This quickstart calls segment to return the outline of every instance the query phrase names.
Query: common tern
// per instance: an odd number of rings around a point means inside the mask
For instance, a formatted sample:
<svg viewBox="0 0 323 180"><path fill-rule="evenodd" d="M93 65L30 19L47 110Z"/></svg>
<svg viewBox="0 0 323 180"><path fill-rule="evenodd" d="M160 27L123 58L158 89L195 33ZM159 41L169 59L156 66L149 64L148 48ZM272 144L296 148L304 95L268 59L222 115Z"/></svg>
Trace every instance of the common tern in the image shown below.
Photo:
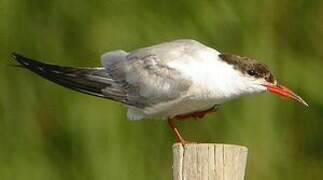
<svg viewBox="0 0 323 180"><path fill-rule="evenodd" d="M218 51L194 40L177 40L159 44L129 52L122 50L117 50L105 53L101 58L102 67L86 68L88 67L71 67L46 64L23 56L16 53L12 53L12 58L18 62L24 67L45 78L58 84L76 91L95 96L110 99L124 104L128 109L127 115L130 120L153 119L163 119L167 120L178 141L184 144L187 142L181 135L176 125L176 120L185 120L191 118L203 118L206 114L214 111L225 102L244 95L253 94L264 92L271 92L278 95L292 99L306 106L309 106L302 98L287 88L279 84L266 65L259 62L252 58L218 52Z"/></svg>

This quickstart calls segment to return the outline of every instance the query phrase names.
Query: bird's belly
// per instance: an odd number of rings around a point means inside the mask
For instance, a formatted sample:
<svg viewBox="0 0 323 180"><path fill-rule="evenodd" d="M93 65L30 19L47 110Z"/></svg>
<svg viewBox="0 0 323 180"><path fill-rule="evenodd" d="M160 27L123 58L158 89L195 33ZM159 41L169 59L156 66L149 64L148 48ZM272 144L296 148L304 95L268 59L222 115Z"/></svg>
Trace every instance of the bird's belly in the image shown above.
<svg viewBox="0 0 323 180"><path fill-rule="evenodd" d="M150 110L147 111L147 117L154 118L163 118L163 119L176 116L177 115L189 114L190 113L202 111L212 108L213 106L217 104L213 101L207 100L200 100L187 99L175 102L171 102L166 105L159 105L159 107L155 107Z"/></svg>

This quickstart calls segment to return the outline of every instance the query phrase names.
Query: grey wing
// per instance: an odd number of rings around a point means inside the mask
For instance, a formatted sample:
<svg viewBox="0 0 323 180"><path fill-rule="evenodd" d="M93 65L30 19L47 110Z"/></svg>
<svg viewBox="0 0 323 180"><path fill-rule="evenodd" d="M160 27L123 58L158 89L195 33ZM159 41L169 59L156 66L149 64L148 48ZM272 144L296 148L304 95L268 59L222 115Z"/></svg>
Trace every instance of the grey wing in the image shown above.
<svg viewBox="0 0 323 180"><path fill-rule="evenodd" d="M129 101L133 103L137 107L143 108L152 106L161 103L173 100L180 97L187 91L191 84L191 80L190 80L185 77L178 71L170 67L159 59L157 55L144 56L146 57L136 59L132 59L126 66L126 80L129 86L128 91L128 97Z"/></svg>
<svg viewBox="0 0 323 180"><path fill-rule="evenodd" d="M126 104L142 109L156 105L165 102L173 100L179 97L188 90L192 83L188 77L184 77L178 70L170 67L167 63L174 60L181 59L179 58L183 53L183 47L179 46L174 46L174 44L169 44L166 43L148 48L140 49L129 54L121 50L108 53L102 56L102 63L105 67L112 78L116 83L118 87L115 89L124 89L126 96ZM110 87L103 90L107 96L111 93Z"/></svg>

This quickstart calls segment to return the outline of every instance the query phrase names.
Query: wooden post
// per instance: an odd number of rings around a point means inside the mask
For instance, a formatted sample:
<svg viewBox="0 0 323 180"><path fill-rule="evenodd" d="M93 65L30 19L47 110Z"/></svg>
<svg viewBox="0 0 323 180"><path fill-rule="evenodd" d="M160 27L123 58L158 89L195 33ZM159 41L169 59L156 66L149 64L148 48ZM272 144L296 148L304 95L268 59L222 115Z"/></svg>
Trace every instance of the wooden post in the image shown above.
<svg viewBox="0 0 323 180"><path fill-rule="evenodd" d="M173 180L243 180L244 178L247 159L247 155L248 149L242 146L225 144L187 144L183 147L181 143L177 143L173 145Z"/></svg>

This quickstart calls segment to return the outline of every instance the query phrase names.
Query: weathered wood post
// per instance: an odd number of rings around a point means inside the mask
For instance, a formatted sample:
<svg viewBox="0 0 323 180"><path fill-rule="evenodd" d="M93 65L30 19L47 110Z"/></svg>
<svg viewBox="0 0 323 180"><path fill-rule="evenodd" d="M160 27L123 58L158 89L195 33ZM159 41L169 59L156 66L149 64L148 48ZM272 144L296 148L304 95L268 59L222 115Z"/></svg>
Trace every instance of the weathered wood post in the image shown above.
<svg viewBox="0 0 323 180"><path fill-rule="evenodd" d="M248 149L242 146L225 144L187 144L183 147L181 143L177 143L173 145L173 180L243 180L244 178L246 166Z"/></svg>

